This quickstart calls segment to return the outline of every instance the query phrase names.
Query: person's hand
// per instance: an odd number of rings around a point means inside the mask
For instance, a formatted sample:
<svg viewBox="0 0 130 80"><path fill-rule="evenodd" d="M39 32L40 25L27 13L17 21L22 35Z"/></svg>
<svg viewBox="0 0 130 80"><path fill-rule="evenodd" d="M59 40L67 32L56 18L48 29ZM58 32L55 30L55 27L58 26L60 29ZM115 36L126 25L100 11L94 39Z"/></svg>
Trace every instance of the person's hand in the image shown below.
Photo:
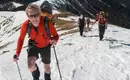
<svg viewBox="0 0 130 80"><path fill-rule="evenodd" d="M16 55L13 56L13 61L16 62L18 61L16 60L19 60L18 56Z"/></svg>
<svg viewBox="0 0 130 80"><path fill-rule="evenodd" d="M55 45L56 45L56 41L54 40L50 40L50 44Z"/></svg>

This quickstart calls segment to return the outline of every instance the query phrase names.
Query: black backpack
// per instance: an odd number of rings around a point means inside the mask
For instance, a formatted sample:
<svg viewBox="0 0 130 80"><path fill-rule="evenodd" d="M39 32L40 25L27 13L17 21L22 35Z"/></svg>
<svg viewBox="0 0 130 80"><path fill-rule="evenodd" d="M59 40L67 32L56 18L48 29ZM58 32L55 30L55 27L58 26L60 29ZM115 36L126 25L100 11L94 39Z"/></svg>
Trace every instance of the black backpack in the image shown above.
<svg viewBox="0 0 130 80"><path fill-rule="evenodd" d="M41 5L40 7L42 12L49 12L47 13L52 14L52 6L48 1L44 1Z"/></svg>
<svg viewBox="0 0 130 80"><path fill-rule="evenodd" d="M44 20L44 26L43 26L49 38L52 39L50 32L49 25L48 27L49 21L50 21L48 17L44 16L46 17L42 17L44 18L43 22ZM28 37L30 37L31 29L33 26L31 22L29 20L26 31L28 35Z"/></svg>

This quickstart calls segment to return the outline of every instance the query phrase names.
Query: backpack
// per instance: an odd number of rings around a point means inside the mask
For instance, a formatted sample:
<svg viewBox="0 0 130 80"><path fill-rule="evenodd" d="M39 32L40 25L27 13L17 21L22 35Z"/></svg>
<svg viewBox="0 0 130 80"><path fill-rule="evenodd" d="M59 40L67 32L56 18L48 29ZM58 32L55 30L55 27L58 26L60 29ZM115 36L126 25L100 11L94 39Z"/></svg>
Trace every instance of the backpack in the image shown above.
<svg viewBox="0 0 130 80"><path fill-rule="evenodd" d="M47 14L47 15L52 22L54 26L55 22L56 23L55 17L58 17L54 15L53 16L52 11L53 7L52 6L48 1L44 1L41 5L40 7L41 11L41 16L43 16L43 14Z"/></svg>
<svg viewBox="0 0 130 80"><path fill-rule="evenodd" d="M49 12L47 13L52 14L52 6L48 1L44 1L41 5L40 7L42 12Z"/></svg>
<svg viewBox="0 0 130 80"><path fill-rule="evenodd" d="M43 26L49 38L52 39L50 32L49 25L48 27L49 22L49 18L45 16L46 17L42 17L44 18L43 22L44 20L44 26ZM30 37L31 29L33 26L31 22L29 21L27 25L26 33L28 34L28 37Z"/></svg>
<svg viewBox="0 0 130 80"><path fill-rule="evenodd" d="M108 14L103 11L100 11L99 15L99 21L105 20L104 21L108 18ZM102 15L104 17L100 17Z"/></svg>

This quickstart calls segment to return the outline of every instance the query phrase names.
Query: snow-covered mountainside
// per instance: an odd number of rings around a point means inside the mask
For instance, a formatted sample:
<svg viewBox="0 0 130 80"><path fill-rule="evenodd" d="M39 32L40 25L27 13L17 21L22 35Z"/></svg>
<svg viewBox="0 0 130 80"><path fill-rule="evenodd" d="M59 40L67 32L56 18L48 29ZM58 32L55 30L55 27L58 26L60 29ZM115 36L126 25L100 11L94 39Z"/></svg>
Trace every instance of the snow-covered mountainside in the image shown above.
<svg viewBox="0 0 130 80"><path fill-rule="evenodd" d="M53 4L56 8L61 9L63 9L74 13L80 15L82 14L88 17L88 16L94 18L95 18L96 14L100 11L102 10L106 12L106 14L107 12L109 16L108 18L108 22L112 23L113 24L119 25L123 27L128 28L130 29L130 14L129 16L130 12L130 1L128 0L53 0Z"/></svg>
<svg viewBox="0 0 130 80"><path fill-rule="evenodd" d="M90 24L90 27L92 27L92 30L83 34L87 36L85 37L80 37L78 32L62 36L61 36L59 41L57 45L56 46L56 50L60 68L63 79L64 80L130 80L130 62L129 64L130 58L130 30L119 27L114 25L108 24L108 27L106 31L105 36L103 41L99 41L98 34L98 25L96 24L92 26ZM0 80L20 80L19 73L17 67L17 65L13 62L12 58L15 53L16 46L19 33L20 26L27 18L24 11L20 11L16 12L0 12L0 64ZM32 80L31 74L27 69L27 55L26 51L27 47L27 42L28 38L26 37L21 54L19 60L19 65L23 80ZM60 80L60 79L57 68L56 60L54 54L53 48L52 47L51 66L51 76L52 80ZM37 62L37 64L38 64L42 74L40 78L43 78L43 75L42 70L43 72L42 65L40 58ZM79 17L73 17L71 16L66 19L70 20L74 20L77 21ZM63 32L61 31L57 33L61 34ZM67 30L62 31L65 32L69 30ZM59 19L63 19L65 18L61 18ZM77 29L78 27L74 28Z"/></svg>

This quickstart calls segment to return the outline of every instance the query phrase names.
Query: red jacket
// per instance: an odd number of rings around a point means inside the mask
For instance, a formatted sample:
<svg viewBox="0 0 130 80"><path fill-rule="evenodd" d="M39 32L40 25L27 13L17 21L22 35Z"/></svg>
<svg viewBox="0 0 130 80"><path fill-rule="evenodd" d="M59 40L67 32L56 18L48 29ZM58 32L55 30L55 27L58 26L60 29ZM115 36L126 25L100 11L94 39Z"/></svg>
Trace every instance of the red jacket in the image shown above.
<svg viewBox="0 0 130 80"><path fill-rule="evenodd" d="M97 14L96 18L96 22L97 20L99 24L105 24L107 22L106 18L101 16L102 15Z"/></svg>
<svg viewBox="0 0 130 80"><path fill-rule="evenodd" d="M34 45L38 47L38 48L42 48L45 47L50 44L50 40L49 37L46 32L43 26L44 26L43 16L42 18L41 16L40 21L38 28L38 34L35 30L33 26L30 32L30 39L32 40L36 40L34 41L38 44ZM18 57L20 53L22 48L25 36L27 32L26 31L29 20L28 20L24 22L21 27L19 39L18 37L18 40L16 52L16 54ZM52 23L53 22L49 22L49 24L50 34L53 35L53 36L56 41L57 42L59 38L59 35L58 35L56 30Z"/></svg>

